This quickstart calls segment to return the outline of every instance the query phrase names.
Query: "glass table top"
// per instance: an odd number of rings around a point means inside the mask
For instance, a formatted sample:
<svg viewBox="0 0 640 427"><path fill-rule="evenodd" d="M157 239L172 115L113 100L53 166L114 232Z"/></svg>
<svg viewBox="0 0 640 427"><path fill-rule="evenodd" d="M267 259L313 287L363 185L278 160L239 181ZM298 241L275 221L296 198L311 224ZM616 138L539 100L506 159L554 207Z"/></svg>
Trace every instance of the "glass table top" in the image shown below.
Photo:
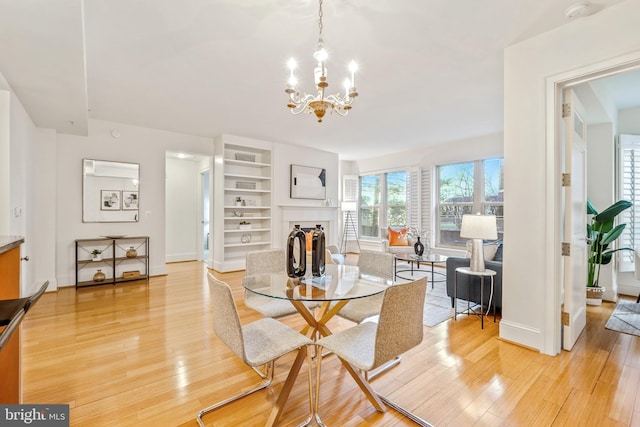
<svg viewBox="0 0 640 427"><path fill-rule="evenodd" d="M289 278L285 272L269 273L246 276L243 280L243 286L248 290L257 294L273 298L306 301L330 301L347 300L366 297L382 293L388 286L393 285L391 281L377 276L362 274L357 266L327 264L325 268L325 275L321 277L312 277L311 268L307 268L307 273L304 277L296 278Z"/></svg>

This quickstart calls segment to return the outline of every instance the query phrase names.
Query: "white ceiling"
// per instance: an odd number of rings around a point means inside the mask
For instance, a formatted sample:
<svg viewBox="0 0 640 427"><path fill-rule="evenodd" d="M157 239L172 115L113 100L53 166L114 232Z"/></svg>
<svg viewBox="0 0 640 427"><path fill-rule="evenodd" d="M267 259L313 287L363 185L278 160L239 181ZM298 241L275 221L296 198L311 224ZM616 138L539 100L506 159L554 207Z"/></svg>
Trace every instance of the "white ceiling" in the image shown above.
<svg viewBox="0 0 640 427"><path fill-rule="evenodd" d="M503 48L561 25L571 25L564 12L576 0L324 0L324 40L330 55L328 65L330 89L340 92L348 61L355 59L361 68L356 78L359 96L349 117L329 116L319 125L311 115L292 116L287 110L284 90L288 73L285 62L293 55L299 62L298 78L302 90L312 91L312 56L317 40L317 1L311 0L0 0L0 70L38 126L56 129L60 132L87 135L88 117L210 137L224 133L309 146L340 153L342 159L362 159L427 145L502 132L503 124ZM592 11L615 5L623 0L593 0Z"/></svg>

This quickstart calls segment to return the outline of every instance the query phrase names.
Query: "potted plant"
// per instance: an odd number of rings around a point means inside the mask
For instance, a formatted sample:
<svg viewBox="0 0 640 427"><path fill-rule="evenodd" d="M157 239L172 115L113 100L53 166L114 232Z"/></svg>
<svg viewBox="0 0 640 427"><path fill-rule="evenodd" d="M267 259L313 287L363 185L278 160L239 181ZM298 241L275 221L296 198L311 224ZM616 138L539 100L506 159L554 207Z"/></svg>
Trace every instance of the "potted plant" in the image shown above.
<svg viewBox="0 0 640 427"><path fill-rule="evenodd" d="M101 261L102 257L101 255L103 250L95 249L91 251L91 253L93 256L93 261Z"/></svg>
<svg viewBox="0 0 640 427"><path fill-rule="evenodd" d="M624 248L610 249L609 247L622 233L627 224L619 224L614 227L615 219L621 212L631 207L632 203L625 200L619 200L601 212L597 211L589 200L587 200L587 214L592 216L591 221L587 226L588 260L587 295L587 304L592 305L600 305L605 288L601 286L599 281L601 266L610 263L615 252L625 250L632 250L632 248Z"/></svg>
<svg viewBox="0 0 640 427"><path fill-rule="evenodd" d="M251 223L247 221L240 221L239 225L239 229L242 230L247 230L251 229Z"/></svg>

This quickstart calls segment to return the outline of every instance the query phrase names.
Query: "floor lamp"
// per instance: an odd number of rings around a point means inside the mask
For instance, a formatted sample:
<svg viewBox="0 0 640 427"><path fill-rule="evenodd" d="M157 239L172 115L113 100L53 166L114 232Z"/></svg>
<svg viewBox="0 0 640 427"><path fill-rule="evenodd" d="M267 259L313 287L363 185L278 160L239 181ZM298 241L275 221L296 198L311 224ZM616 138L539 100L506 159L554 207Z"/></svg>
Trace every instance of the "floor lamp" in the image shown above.
<svg viewBox="0 0 640 427"><path fill-rule="evenodd" d="M460 238L465 238L472 239L473 243L471 254L470 270L476 272L481 272L485 271L483 246L483 239L492 240L497 240L497 227L496 216L492 215L479 215L467 214L463 215L460 233Z"/></svg>
<svg viewBox="0 0 640 427"><path fill-rule="evenodd" d="M346 256L347 243L350 237L354 237L360 251L360 246L356 227L352 212L355 212L357 208L356 202L341 202L341 210L346 213L344 216L343 232L340 250L341 253Z"/></svg>

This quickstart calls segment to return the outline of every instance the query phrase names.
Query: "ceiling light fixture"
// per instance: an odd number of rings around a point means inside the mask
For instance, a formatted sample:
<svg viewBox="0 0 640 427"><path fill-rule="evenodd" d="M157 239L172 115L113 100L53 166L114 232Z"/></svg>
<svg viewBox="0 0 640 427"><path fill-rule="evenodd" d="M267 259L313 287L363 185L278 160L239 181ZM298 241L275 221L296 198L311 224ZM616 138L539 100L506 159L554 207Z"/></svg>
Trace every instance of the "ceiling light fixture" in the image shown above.
<svg viewBox="0 0 640 427"><path fill-rule="evenodd" d="M288 63L290 71L290 75L287 87L285 91L289 96L289 101L287 106L294 115L304 112L310 113L314 113L319 123L322 122L325 113L329 110L343 116L347 115L355 98L358 94L355 85L355 71L358 69L356 63L352 61L349 66L351 74L351 79L346 79L344 83L345 90L344 95L338 94L325 95L325 91L328 86L327 77L327 69L325 63L328 55L325 49L322 36L323 24L323 12L322 10L323 0L319 0L319 20L318 18L319 29L318 49L313 55L317 64L314 70L314 78L317 89L317 94L311 94L301 93L296 89L297 81L294 75L294 70L297 65L295 60L291 58Z"/></svg>

